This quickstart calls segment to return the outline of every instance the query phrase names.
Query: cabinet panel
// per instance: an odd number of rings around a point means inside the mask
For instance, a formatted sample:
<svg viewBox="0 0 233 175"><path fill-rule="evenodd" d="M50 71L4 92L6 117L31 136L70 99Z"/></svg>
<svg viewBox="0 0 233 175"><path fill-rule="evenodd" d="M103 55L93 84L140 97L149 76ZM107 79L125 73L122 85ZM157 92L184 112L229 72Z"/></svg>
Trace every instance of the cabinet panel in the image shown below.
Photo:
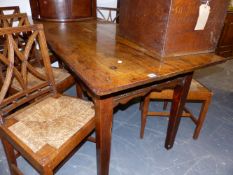
<svg viewBox="0 0 233 175"><path fill-rule="evenodd" d="M68 12L68 10L67 1L61 0L39 0L40 14L41 18L52 18L50 19L56 18L61 19L65 19L69 17Z"/></svg>
<svg viewBox="0 0 233 175"><path fill-rule="evenodd" d="M233 56L233 12L228 12L225 22L223 30L218 44L218 48L216 49L216 53L222 56L227 57Z"/></svg>
<svg viewBox="0 0 233 175"><path fill-rule="evenodd" d="M92 4L91 0L70 0L70 14L71 18L85 17L89 17L92 16Z"/></svg>
<svg viewBox="0 0 233 175"><path fill-rule="evenodd" d="M31 9L32 11L32 15L33 19L49 20L56 21L70 21L77 20L81 18L85 18L96 17L96 0L30 0Z"/></svg>
<svg viewBox="0 0 233 175"><path fill-rule="evenodd" d="M224 23L223 18L226 14L229 0L217 0L209 1L211 11L205 27L203 30L195 30L195 28L199 14L199 9L201 4L207 1L193 0L147 0L145 4L145 0L122 0L120 3L120 34L124 37L139 44L158 55L162 57L193 54L194 53L200 53L213 52L216 48L221 31Z"/></svg>

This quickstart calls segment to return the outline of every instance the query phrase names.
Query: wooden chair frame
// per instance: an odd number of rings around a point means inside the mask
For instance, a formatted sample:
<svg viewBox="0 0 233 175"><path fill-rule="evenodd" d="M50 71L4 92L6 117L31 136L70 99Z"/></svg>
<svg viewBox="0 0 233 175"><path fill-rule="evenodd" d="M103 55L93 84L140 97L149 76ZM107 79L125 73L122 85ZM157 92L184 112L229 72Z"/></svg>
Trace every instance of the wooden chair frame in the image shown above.
<svg viewBox="0 0 233 175"><path fill-rule="evenodd" d="M5 75L4 82L2 82L0 94L0 134L8 162L11 174L22 174L20 170L17 167L15 150L19 152L22 156L30 162L32 166L42 174L48 175L53 174L53 170L69 155L82 140L86 138L91 131L95 128L95 118L91 119L84 127L63 144L59 149L55 150L51 146L46 146L45 148L47 155L45 159L45 152L36 153L34 152L7 128L15 123L12 117L18 113L13 110L23 111L25 107L22 109L17 108L19 107L33 101L35 102L27 107L30 107L46 98L51 96L58 99L60 96L57 92L51 66L45 37L42 25L34 25L30 26L25 26L21 27L0 29L0 35L7 36L8 48L9 51L6 56L0 53L0 61L8 67ZM28 60L29 54L34 42L38 41L40 47L42 60L46 71L45 75L39 73ZM28 40L24 51L20 51L14 39L13 35L22 32L32 32ZM33 87L27 87L27 73L29 72L43 81L39 84ZM11 86L13 77L17 78L22 88L22 90L13 94L7 94ZM17 56L22 63L20 68L15 66L14 61Z"/></svg>
<svg viewBox="0 0 233 175"><path fill-rule="evenodd" d="M0 15L0 20L2 23L4 28L5 27L15 27L17 26L13 26L14 22L18 21L17 25L18 27L22 26L26 26L30 25L30 23L28 17L26 13L17 13L19 14L7 15ZM60 82L56 82L56 86L59 92L62 93L69 88L75 84L75 80L71 75L64 80L65 81ZM38 56L36 46L35 44L33 47L33 50L30 56L31 58L30 60L39 66L41 66L41 60ZM26 43L28 38L26 33L22 34L24 35L20 34L14 35L14 37L18 37L17 42L20 48L21 47L25 47L25 41ZM55 62L57 59L52 55L50 55L50 58L52 62ZM7 48L6 50L7 45L3 46L3 52L5 52L4 55L6 55ZM63 68L59 69L62 70L62 69ZM0 70L1 72L3 71L1 70ZM5 68L0 68L3 69Z"/></svg>
<svg viewBox="0 0 233 175"><path fill-rule="evenodd" d="M102 7L97 7L97 14L100 14L101 18L102 19L106 21L117 23L118 23L119 19L119 10L118 8ZM108 12L107 17L103 14L103 11L107 11ZM116 15L114 18L112 14L114 11L116 14Z"/></svg>
<svg viewBox="0 0 233 175"><path fill-rule="evenodd" d="M196 91L192 91L191 87L187 98L187 102L191 102L200 103L202 104L200 112L198 117L195 117L191 111L187 106L184 107L184 111L181 117L189 117L194 123L196 125L195 130L193 135L193 139L197 139L198 138L205 119L206 115L208 111L208 108L212 98L213 93L206 87L200 83L198 82L201 87L203 90ZM166 91L157 92L153 92L147 95L144 99L142 104L141 105L141 111L142 109L141 116L141 126L140 137L143 138L144 134L144 128L145 130L147 116L156 117L154 116L165 117L170 117L170 112L162 111L162 112L149 111L149 106L150 100L164 101L164 103L163 110L166 110L168 102L170 101L172 102L173 91L171 90L164 90ZM194 80L192 81L194 81L198 81Z"/></svg>
<svg viewBox="0 0 233 175"><path fill-rule="evenodd" d="M4 12L5 11L13 11L12 14L20 13L20 10L19 6L8 6L6 7L0 7L0 15L5 15Z"/></svg>

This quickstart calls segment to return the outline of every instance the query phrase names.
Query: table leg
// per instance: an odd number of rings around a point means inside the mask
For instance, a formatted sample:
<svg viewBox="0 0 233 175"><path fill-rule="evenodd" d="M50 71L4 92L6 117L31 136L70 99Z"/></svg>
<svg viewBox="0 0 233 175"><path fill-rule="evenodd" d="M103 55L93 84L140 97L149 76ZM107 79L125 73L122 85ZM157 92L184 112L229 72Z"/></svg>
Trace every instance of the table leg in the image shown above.
<svg viewBox="0 0 233 175"><path fill-rule="evenodd" d="M109 173L109 165L110 161L111 145L112 128L113 110L113 102L112 98L107 98L109 99L100 99L96 100L95 104L96 106L96 138L97 158L97 174L100 175L108 175Z"/></svg>
<svg viewBox="0 0 233 175"><path fill-rule="evenodd" d="M176 135L179 125L181 117L180 117L183 111L183 110L186 100L192 79L193 72L184 77L184 81L183 85L179 85L175 87L173 96L173 100L171 109L170 114L168 126L166 139L165 144L165 148L167 149L171 149L173 146L175 139Z"/></svg>

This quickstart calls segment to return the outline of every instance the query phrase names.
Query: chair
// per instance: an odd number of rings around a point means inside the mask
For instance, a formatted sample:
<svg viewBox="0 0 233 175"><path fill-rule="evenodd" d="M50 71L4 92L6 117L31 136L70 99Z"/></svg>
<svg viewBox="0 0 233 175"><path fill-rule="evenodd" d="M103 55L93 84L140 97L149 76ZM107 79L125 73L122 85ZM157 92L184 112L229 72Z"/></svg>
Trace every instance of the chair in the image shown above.
<svg viewBox="0 0 233 175"><path fill-rule="evenodd" d="M93 103L69 96L65 96L58 94L56 90L47 47L42 24L27 26L12 28L4 28L0 29L0 36L4 35L7 37L8 51L7 55L0 54L0 62L5 65L7 69L4 80L1 84L0 99L0 135L8 162L11 174L23 174L18 168L16 160L18 155L22 156L41 174L51 175L56 167L68 156L71 155L72 151L83 141L95 127L95 113ZM44 74L40 73L28 60L28 54L32 48L33 43L37 43L40 47L40 52L44 67ZM22 32L31 32L24 50L19 49L14 39L14 35ZM21 90L13 94L8 93L15 78L21 86ZM29 73L39 80L38 84L32 86L28 84L27 75ZM17 57L22 63L20 67L14 65L14 62Z"/></svg>
<svg viewBox="0 0 233 175"><path fill-rule="evenodd" d="M0 15L13 14L20 13L20 11L19 6L9 6L7 7L0 7Z"/></svg>
<svg viewBox="0 0 233 175"><path fill-rule="evenodd" d="M111 22L116 23L120 22L119 21L119 10L118 8L102 7L97 7L97 14L101 15L100 16L100 19ZM106 16L103 14L107 13L107 15Z"/></svg>
<svg viewBox="0 0 233 175"><path fill-rule="evenodd" d="M53 68L53 72L55 77L56 86L59 93L62 93L69 88L75 84L75 80L70 73L68 73L65 69L59 68ZM23 13L17 13L19 14L7 15L0 15L0 20L3 25L3 27L15 27L26 26L30 25L30 23L28 19L27 14ZM30 57L30 62L33 62L38 65L38 69L39 69L41 60L38 53L37 52L36 44L34 44L32 50L29 57ZM25 43L27 42L29 33L25 33L21 34L15 35L14 36L15 39L17 36L17 41L18 47L22 48L26 46ZM33 84L37 80L34 80L32 76L28 75L29 83L29 84ZM20 88L19 84L15 83L15 81L13 81L13 86L15 90L19 90ZM50 60L53 62L57 59L50 53L50 59L51 57L54 59ZM4 55L6 55L7 49L5 49L7 48L3 49ZM39 70L43 72L43 69ZM7 47L7 45L4 46ZM5 68L0 68L3 69Z"/></svg>
<svg viewBox="0 0 233 175"><path fill-rule="evenodd" d="M11 6L7 7L0 7L0 15L5 15L5 13L12 14L19 13L20 11L19 7L17 6ZM2 38L0 38L0 50L4 49L3 48L4 39ZM0 21L0 26L2 29L3 25L3 24L1 20Z"/></svg>
<svg viewBox="0 0 233 175"><path fill-rule="evenodd" d="M189 117L193 121L196 126L193 136L194 139L197 139L199 135L208 110L209 104L210 104L213 93L207 88L203 85L197 81L193 79L191 83L190 89L187 98L187 102L195 102L202 103L201 109L198 118L194 116L190 109L188 109L186 105L184 108L184 111L182 115L182 117ZM172 89L168 89L160 92L153 92L147 95L144 100L141 106L141 111L142 109L141 116L141 129L140 136L142 139L144 135L144 131L146 124L146 120L147 116L154 116L169 117L171 113L165 111L159 112L153 112L149 111L149 103L151 99L162 101L165 101L163 109L165 110L167 107L167 103L168 101L172 101L173 97L173 91Z"/></svg>

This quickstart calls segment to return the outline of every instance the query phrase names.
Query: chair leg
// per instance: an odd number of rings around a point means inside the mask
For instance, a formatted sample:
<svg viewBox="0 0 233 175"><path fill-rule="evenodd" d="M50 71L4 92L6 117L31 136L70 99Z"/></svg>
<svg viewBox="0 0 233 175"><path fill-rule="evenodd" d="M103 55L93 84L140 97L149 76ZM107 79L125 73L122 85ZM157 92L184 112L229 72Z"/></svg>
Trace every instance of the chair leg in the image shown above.
<svg viewBox="0 0 233 175"><path fill-rule="evenodd" d="M141 99L139 107L139 110L142 110L144 101L142 100L144 99Z"/></svg>
<svg viewBox="0 0 233 175"><path fill-rule="evenodd" d="M144 130L146 125L146 121L149 107L150 98L150 94L146 96L142 104L141 109L142 113L141 111L141 125L140 138L142 139L144 136Z"/></svg>
<svg viewBox="0 0 233 175"><path fill-rule="evenodd" d="M78 83L76 83L76 89L77 97L83 99L84 96L83 91L80 84Z"/></svg>
<svg viewBox="0 0 233 175"><path fill-rule="evenodd" d="M13 167L17 167L16 155L15 154L13 146L6 140L4 138L0 138L2 139L2 142L4 149L7 159L11 175L15 175L16 174L14 169L13 168Z"/></svg>
<svg viewBox="0 0 233 175"><path fill-rule="evenodd" d="M163 109L164 110L166 110L168 105L168 101L166 100L164 100Z"/></svg>
<svg viewBox="0 0 233 175"><path fill-rule="evenodd" d="M206 117L207 111L208 113L208 108L211 100L211 96L210 98L203 102L202 105L198 120L197 121L196 127L193 135L193 139L198 139L199 134L201 130L203 124Z"/></svg>

